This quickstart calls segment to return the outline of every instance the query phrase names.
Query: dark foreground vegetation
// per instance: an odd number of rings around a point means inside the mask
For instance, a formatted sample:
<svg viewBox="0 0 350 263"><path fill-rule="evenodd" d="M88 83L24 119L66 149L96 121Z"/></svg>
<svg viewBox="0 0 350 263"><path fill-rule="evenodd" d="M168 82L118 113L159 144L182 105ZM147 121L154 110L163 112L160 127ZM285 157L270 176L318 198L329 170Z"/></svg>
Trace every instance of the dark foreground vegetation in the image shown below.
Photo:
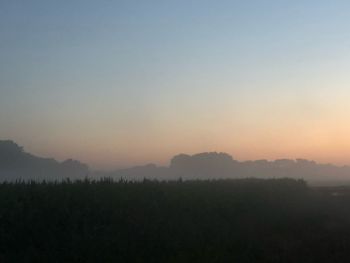
<svg viewBox="0 0 350 263"><path fill-rule="evenodd" d="M282 179L269 180L243 179L237 180L158 182L154 181L133 182L104 180L98 181L84 181L53 183L40 183L30 182L4 183L0 185L0 262L238 262L242 263L247 262L347 262L350 258L350 196L347 189L327 188L311 189L302 180Z"/></svg>

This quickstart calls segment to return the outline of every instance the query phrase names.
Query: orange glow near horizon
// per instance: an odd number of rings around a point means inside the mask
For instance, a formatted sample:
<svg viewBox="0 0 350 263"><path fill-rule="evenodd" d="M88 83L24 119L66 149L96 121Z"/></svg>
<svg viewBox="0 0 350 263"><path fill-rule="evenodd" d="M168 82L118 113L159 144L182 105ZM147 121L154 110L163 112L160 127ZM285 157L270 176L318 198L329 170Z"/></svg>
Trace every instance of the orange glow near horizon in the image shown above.
<svg viewBox="0 0 350 263"><path fill-rule="evenodd" d="M350 141L346 139L350 131L349 127L342 127L334 125L323 126L313 123L308 126L298 125L294 123L273 129L271 127L263 129L259 122L256 127L252 124L240 129L229 128L227 125L209 129L188 128L172 130L164 129L163 133L145 134L141 136L134 134L124 135L120 141L112 136L105 135L102 139L90 137L81 138L77 140L65 140L54 142L50 145L35 145L30 147L24 145L26 150L42 156L50 156L62 160L68 158L74 158L87 163L94 169L109 169L154 163L161 165L168 165L171 158L175 155L181 153L193 154L201 152L208 152L212 151L225 152L233 156L236 161L266 159L271 160L283 158L295 159L302 158L316 161L320 163L333 163L339 165L350 164ZM43 151L44 146L47 150Z"/></svg>

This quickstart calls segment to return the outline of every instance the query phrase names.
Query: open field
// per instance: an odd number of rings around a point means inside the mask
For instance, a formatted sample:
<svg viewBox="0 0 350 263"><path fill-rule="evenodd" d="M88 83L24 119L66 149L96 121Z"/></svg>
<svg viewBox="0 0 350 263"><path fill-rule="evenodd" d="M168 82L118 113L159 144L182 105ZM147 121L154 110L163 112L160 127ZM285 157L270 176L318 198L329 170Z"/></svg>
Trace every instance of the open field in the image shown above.
<svg viewBox="0 0 350 263"><path fill-rule="evenodd" d="M310 188L302 180L282 179L261 180L253 179L202 181L179 181L167 182L147 181L139 182L113 181L107 179L99 181L83 181L55 183L4 183L0 185L0 262L229 262L346 262L350 257L350 188Z"/></svg>

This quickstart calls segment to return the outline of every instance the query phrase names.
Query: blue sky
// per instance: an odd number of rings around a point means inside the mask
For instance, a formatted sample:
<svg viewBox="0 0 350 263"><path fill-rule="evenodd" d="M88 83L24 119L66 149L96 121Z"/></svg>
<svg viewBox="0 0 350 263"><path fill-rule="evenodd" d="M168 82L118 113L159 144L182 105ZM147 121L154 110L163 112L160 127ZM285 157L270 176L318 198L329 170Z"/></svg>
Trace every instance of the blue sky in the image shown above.
<svg viewBox="0 0 350 263"><path fill-rule="evenodd" d="M349 2L345 1L33 1L3 0L0 6L0 137L15 140L38 155L48 155L61 159L72 157L85 161L98 168L123 166L146 162L165 163L170 156L179 152L226 151L241 159L299 157L350 164L350 141L346 138L350 128L346 114L349 110L350 31Z"/></svg>

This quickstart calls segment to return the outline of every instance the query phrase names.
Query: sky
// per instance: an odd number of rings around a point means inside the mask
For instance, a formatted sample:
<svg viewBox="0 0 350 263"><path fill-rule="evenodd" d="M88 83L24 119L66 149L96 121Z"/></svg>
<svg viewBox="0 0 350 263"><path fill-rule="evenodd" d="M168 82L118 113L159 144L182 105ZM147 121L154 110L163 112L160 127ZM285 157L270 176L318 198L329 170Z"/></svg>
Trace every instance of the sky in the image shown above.
<svg viewBox="0 0 350 263"><path fill-rule="evenodd" d="M304 158L339 164L350 164L350 30L350 1L298 0L264 1L192 0L126 1L52 0L0 0L0 139L12 139L29 151L40 156L49 156L61 160L68 158L78 159L97 169L109 169L147 163L166 165L174 154L214 151L230 153L237 160L257 159Z"/></svg>

